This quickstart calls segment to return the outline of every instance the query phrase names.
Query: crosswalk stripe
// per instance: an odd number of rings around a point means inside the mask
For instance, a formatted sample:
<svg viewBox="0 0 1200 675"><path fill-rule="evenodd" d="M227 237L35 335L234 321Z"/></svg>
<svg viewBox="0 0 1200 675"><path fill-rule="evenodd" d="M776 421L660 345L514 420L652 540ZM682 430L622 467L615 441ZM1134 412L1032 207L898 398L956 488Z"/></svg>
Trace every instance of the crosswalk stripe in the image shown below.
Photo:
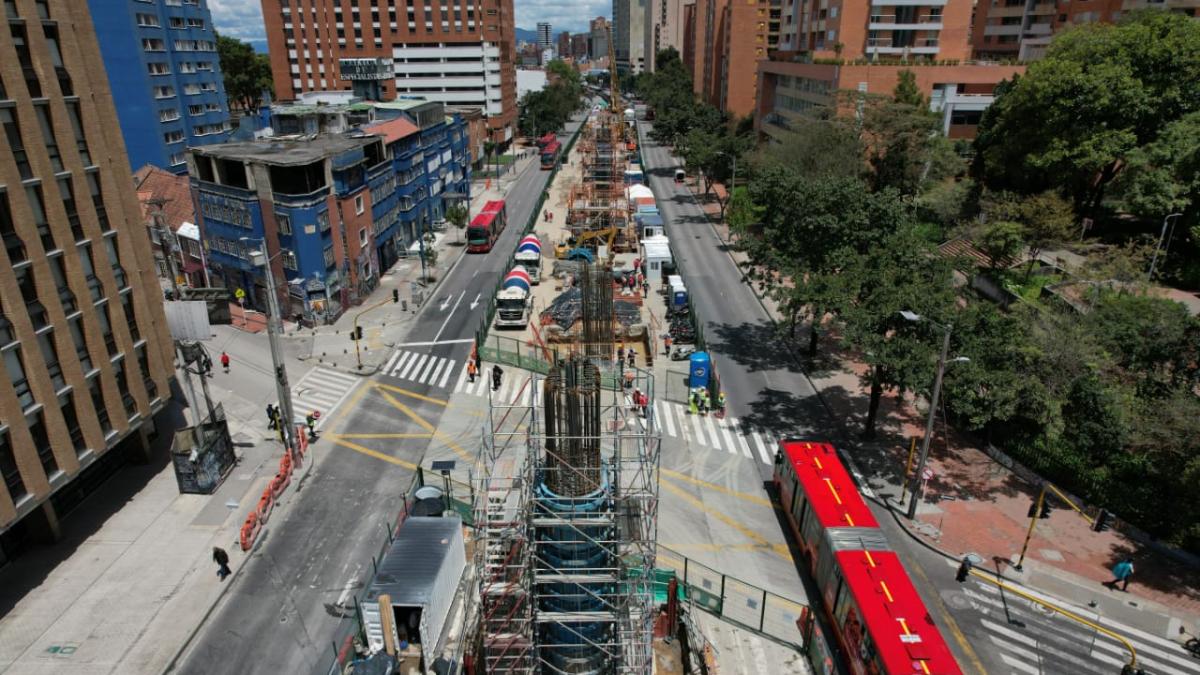
<svg viewBox="0 0 1200 675"><path fill-rule="evenodd" d="M1090 657L1113 664L1118 669L1128 661L1128 652L1124 647L1104 635L1099 635L1095 641L1095 648L1090 653ZM1173 667L1155 658L1147 657L1148 652L1156 657L1160 655L1143 645L1135 643L1138 654L1138 665L1147 668L1156 675L1188 675L1185 671ZM1098 653L1096 649L1102 649L1116 653L1116 657L1109 654Z"/></svg>
<svg viewBox="0 0 1200 675"><path fill-rule="evenodd" d="M703 422L702 426L706 429L711 438L713 447L719 449L722 447L716 426L711 415L706 415L702 416Z"/></svg>
<svg viewBox="0 0 1200 675"><path fill-rule="evenodd" d="M1001 625L988 619L981 619L981 624L993 632L1033 648L1039 652L1052 655L1070 662L1078 660L1080 655L1063 649L1054 644L1064 640L1039 628L1037 637L1021 633Z"/></svg>
<svg viewBox="0 0 1200 675"><path fill-rule="evenodd" d="M455 392L461 392L464 390L464 386L468 383L468 375L467 368L465 365L459 373L460 373L456 383Z"/></svg>
<svg viewBox="0 0 1200 675"><path fill-rule="evenodd" d="M448 366L445 370L443 375L440 381L437 386L440 388L444 388L447 384L450 376L454 369L456 362L455 360L449 360Z"/></svg>
<svg viewBox="0 0 1200 675"><path fill-rule="evenodd" d="M414 352L410 352L404 351L399 359L392 369L389 370L387 374L394 377L398 377L400 372L407 362L415 358L417 354Z"/></svg>
<svg viewBox="0 0 1200 675"><path fill-rule="evenodd" d="M768 459L768 455L758 431L755 430L751 430L750 435L757 449L764 461L770 463Z"/></svg>
<svg viewBox="0 0 1200 675"><path fill-rule="evenodd" d="M414 374L413 379L418 382L423 383L427 383L427 378L430 372L436 364L440 362L442 358L432 355L431 354L428 362L424 369L420 369L420 375Z"/></svg>
<svg viewBox="0 0 1200 675"><path fill-rule="evenodd" d="M727 419L719 419L716 424L720 429L723 437L726 443L726 449L730 454L737 455L738 451L737 447L729 428Z"/></svg>
<svg viewBox="0 0 1200 675"><path fill-rule="evenodd" d="M1026 662L1008 655L1002 651L999 656L1003 662L1013 668L1022 672L1032 675L1042 675L1041 670L1033 666ZM999 642L994 639L993 642Z"/></svg>
<svg viewBox="0 0 1200 675"><path fill-rule="evenodd" d="M660 410L658 401L656 400L654 404L657 417L661 420L661 424L665 426L667 432L671 437L675 437L676 435L674 424L670 410L670 403L664 403L663 408L666 412L659 417L659 410Z"/></svg>
<svg viewBox="0 0 1200 675"><path fill-rule="evenodd" d="M739 446L746 458L754 458L739 420L733 418L729 421L734 432L734 436L737 440Z"/></svg>
<svg viewBox="0 0 1200 675"><path fill-rule="evenodd" d="M402 372L397 376L403 379L409 379L410 370L414 374L420 370L426 359L430 356L427 354L416 354L416 358L412 359L404 368Z"/></svg>
<svg viewBox="0 0 1200 675"><path fill-rule="evenodd" d="M429 377L428 384L432 385L438 378L443 368L450 364L449 360L443 358L438 361L437 367L433 371Z"/></svg>
<svg viewBox="0 0 1200 675"><path fill-rule="evenodd" d="M703 445L707 446L709 445L701 426L699 415L689 415L692 423L692 430L697 441Z"/></svg>
<svg viewBox="0 0 1200 675"><path fill-rule="evenodd" d="M383 369L384 374L390 374L393 365L400 356L401 356L402 352L398 350L393 352L387 363Z"/></svg>

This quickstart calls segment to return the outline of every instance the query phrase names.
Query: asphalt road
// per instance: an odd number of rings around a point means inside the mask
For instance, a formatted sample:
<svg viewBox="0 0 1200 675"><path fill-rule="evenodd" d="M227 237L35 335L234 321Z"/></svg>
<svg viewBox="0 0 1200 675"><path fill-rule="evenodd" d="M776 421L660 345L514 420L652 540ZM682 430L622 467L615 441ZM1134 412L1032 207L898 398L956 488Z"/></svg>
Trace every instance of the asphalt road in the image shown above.
<svg viewBox="0 0 1200 675"><path fill-rule="evenodd" d="M458 341L473 337L483 308L483 294L494 288L530 214L551 174L533 164L514 178L504 178L509 224L490 254L465 256L427 301L401 351L411 352L408 360L422 359L423 378L400 378L383 372L359 384L346 401L342 417L323 429L324 434L391 435L388 439L352 438L359 451L325 441L313 450L322 455L285 513L277 514L266 536L171 670L188 674L310 672L331 662L334 642L353 619L353 596L359 595L372 574L372 556L379 554L388 526L394 522L416 465L421 465L427 443L397 440L397 434L419 434L437 426L446 407L436 401L447 399L470 346ZM431 377L435 363L452 376ZM563 142L580 124L582 115L562 135Z"/></svg>

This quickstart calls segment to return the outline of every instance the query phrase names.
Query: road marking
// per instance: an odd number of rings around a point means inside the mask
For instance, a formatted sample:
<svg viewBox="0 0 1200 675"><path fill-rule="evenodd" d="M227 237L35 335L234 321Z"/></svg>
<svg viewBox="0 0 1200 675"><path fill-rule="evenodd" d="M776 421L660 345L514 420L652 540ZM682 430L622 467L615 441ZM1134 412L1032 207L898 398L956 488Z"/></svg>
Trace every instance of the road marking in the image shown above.
<svg viewBox="0 0 1200 675"><path fill-rule="evenodd" d="M725 514L711 508L685 491L669 482L659 483L664 488L673 493L696 508L705 512L728 525L752 541L757 542L760 549L766 549L787 560L791 560L791 554L788 545L780 543L773 544L760 534L749 529Z"/></svg>
<svg viewBox="0 0 1200 675"><path fill-rule="evenodd" d="M962 632L957 623L949 613L940 597L935 595L932 599L932 604L939 612L942 619L956 641L978 673L982 675L987 675L987 671L973 648ZM906 569L911 570L913 574L917 575L928 588L936 588L920 565L905 565Z"/></svg>
<svg viewBox="0 0 1200 675"><path fill-rule="evenodd" d="M756 430L752 430L750 434L755 446L760 454L764 461L770 463L768 454L761 437Z"/></svg>
<svg viewBox="0 0 1200 675"><path fill-rule="evenodd" d="M414 379L418 382L423 383L427 383L427 377L436 364L440 362L441 358L430 354L430 360L419 376L414 374Z"/></svg>
<svg viewBox="0 0 1200 675"><path fill-rule="evenodd" d="M395 351L391 356L386 364L383 369L383 373L390 373L393 365L403 352Z"/></svg>
<svg viewBox="0 0 1200 675"><path fill-rule="evenodd" d="M428 354L419 354L415 353L415 358L409 361L402 371L396 376L402 379L408 379L411 370L414 374L418 371L428 357Z"/></svg>
<svg viewBox="0 0 1200 675"><path fill-rule="evenodd" d="M416 399L440 405L444 407L448 405L448 401L423 395L392 385L380 383L373 383L373 388L387 392L392 392Z"/></svg>
<svg viewBox="0 0 1200 675"><path fill-rule="evenodd" d="M453 316L465 294L465 289L460 295L441 326L435 335L434 339L435 343L440 337L440 336L445 329L451 317Z"/></svg>
<svg viewBox="0 0 1200 675"><path fill-rule="evenodd" d="M746 436L744 430L741 429L740 421L734 418L731 423L735 433L735 437L738 441L742 451L745 457L753 459L754 456L751 450Z"/></svg>
<svg viewBox="0 0 1200 675"><path fill-rule="evenodd" d="M1029 675L1043 675L1041 670L1037 667L1031 666L1026 663L1003 652L1000 652L999 655L1002 661L1007 665L1022 672L1029 673ZM993 642L999 642L994 639Z"/></svg>
<svg viewBox="0 0 1200 675"><path fill-rule="evenodd" d="M386 375L397 377L399 372L405 365L408 361L416 357L416 353L399 350L395 353L400 356L400 357L394 366L384 371Z"/></svg>
<svg viewBox="0 0 1200 675"><path fill-rule="evenodd" d="M394 345L395 348L406 347L433 346L455 344L473 343L475 338L464 338L462 339L455 339L435 341L427 341L403 343Z"/></svg>
<svg viewBox="0 0 1200 675"><path fill-rule="evenodd" d="M481 293L478 293L475 299L471 302L469 306L472 311L477 308L480 303Z"/></svg>
<svg viewBox="0 0 1200 675"><path fill-rule="evenodd" d="M703 445L707 446L708 444L700 422L700 416L697 414L693 415L690 415L692 423L693 430L698 441Z"/></svg>
<svg viewBox="0 0 1200 675"><path fill-rule="evenodd" d="M334 443L365 455L415 471L419 468L417 465L349 441L342 440L335 434L327 434L326 438Z"/></svg>
<svg viewBox="0 0 1200 675"><path fill-rule="evenodd" d="M357 376L342 373L327 368L317 367L307 373L292 389L292 410L295 424L306 423L306 415L311 411L320 411L323 417L316 422L316 429L322 429L328 420L328 416L340 405L363 380Z"/></svg>
<svg viewBox="0 0 1200 675"><path fill-rule="evenodd" d="M660 417L669 435L675 438L676 434L673 420L669 408L669 404L664 404L663 408L666 408L666 414L660 415L659 401L655 400L654 403L656 418Z"/></svg>
<svg viewBox="0 0 1200 675"><path fill-rule="evenodd" d="M775 508L774 504L770 499L757 495L737 491L727 487L699 479L671 469L660 468L660 474L664 477L693 484L708 490L715 491L753 503Z"/></svg>
<svg viewBox="0 0 1200 675"><path fill-rule="evenodd" d="M440 388L444 388L447 384L450 376L454 369L455 361L449 361L449 365L445 370L444 374L441 379L437 386Z"/></svg>
<svg viewBox="0 0 1200 675"><path fill-rule="evenodd" d="M358 574L361 569L361 562L356 567L355 572L348 578L344 587L335 604L336 606L345 608L345 602L349 596Z"/></svg>
<svg viewBox="0 0 1200 675"><path fill-rule="evenodd" d="M739 453L735 442L729 430L728 424L728 420L724 419L719 419L716 423L720 429L726 443L726 448L729 453L736 456Z"/></svg>

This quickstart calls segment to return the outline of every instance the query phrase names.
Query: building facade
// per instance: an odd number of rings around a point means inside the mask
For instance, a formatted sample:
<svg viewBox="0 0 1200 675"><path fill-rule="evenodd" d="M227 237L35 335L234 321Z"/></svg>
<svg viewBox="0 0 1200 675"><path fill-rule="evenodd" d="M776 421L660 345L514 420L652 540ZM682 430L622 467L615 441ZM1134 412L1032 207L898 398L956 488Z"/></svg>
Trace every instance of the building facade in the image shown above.
<svg viewBox="0 0 1200 675"><path fill-rule="evenodd" d="M563 31L558 35L557 42L557 48L556 50L559 57L564 58L570 58L572 55L572 35L567 31Z"/></svg>
<svg viewBox="0 0 1200 675"><path fill-rule="evenodd" d="M650 0L613 0L613 28L614 52L616 67L620 72L641 73L645 67L645 61L647 4Z"/></svg>
<svg viewBox="0 0 1200 675"><path fill-rule="evenodd" d="M592 60L596 60L607 57L609 46L609 39L613 28L605 17L596 17L590 21L589 26L590 30L589 35L589 56Z"/></svg>
<svg viewBox="0 0 1200 675"><path fill-rule="evenodd" d="M390 59L394 65L391 78L380 81L380 101L412 95L450 105L479 107L486 113L492 140L505 145L514 136L517 116L513 0L488 0L431 4L410 3L406 5L326 0L314 0L305 6L286 0L263 0L263 12L277 99L294 100L301 92L352 88L342 73L342 62L362 58Z"/></svg>
<svg viewBox="0 0 1200 675"><path fill-rule="evenodd" d="M226 141L230 133L231 124L216 47L216 38L206 0L88 0L96 33L132 171L147 164L178 173L187 170L185 148Z"/></svg>
<svg viewBox="0 0 1200 675"><path fill-rule="evenodd" d="M787 37L781 50L808 52L813 58L870 59L899 59L933 61L971 58L970 33L973 0L897 0L893 2L867 3L860 0L782 0L782 15L790 18L780 29Z"/></svg>
<svg viewBox="0 0 1200 675"><path fill-rule="evenodd" d="M0 154L0 233L5 243L0 265L0 346L8 381L0 386L0 565L31 540L54 540L59 534L59 517L77 506L95 486L131 456L148 458L149 440L156 432L154 419L169 397L174 357L152 256L129 175L129 161L117 130L118 122L87 3L64 0L15 0L5 3L5 30L0 32L0 119L8 148Z"/></svg>
<svg viewBox="0 0 1200 675"><path fill-rule="evenodd" d="M695 0L694 9L684 8L684 22L692 31L689 50L685 36L684 62L691 65L694 91L706 102L737 117L754 113L758 87L756 76L758 63L766 58L777 45L780 26L779 18L780 0L749 0L742 2L731 0Z"/></svg>
<svg viewBox="0 0 1200 675"><path fill-rule="evenodd" d="M537 36L537 44L539 51L543 51L554 48L554 41L552 37L552 25L548 22L538 22L536 26Z"/></svg>
<svg viewBox="0 0 1200 675"><path fill-rule="evenodd" d="M265 241L280 305L289 315L309 325L331 322L373 290L381 274L403 256L419 254L421 235L440 225L448 202L463 193L469 199L469 137L462 117L447 114L441 102L399 101L377 104L373 124L339 134L269 139L196 148L189 153L193 199L201 219L203 238L214 285L246 291L246 305L262 310L267 306L266 274L250 263L249 252Z"/></svg>
<svg viewBox="0 0 1200 675"><path fill-rule="evenodd" d="M585 34L577 34L571 36L571 56L578 61L585 60L590 57L589 47L590 37L590 33Z"/></svg>
<svg viewBox="0 0 1200 675"><path fill-rule="evenodd" d="M141 208L141 218L147 229L155 262L156 271L163 291L172 289L172 266L168 259L174 258L174 270L178 275L174 282L181 287L205 288L209 286L208 268L191 201L189 178L185 175L175 174L151 165L145 165L133 175L134 188Z"/></svg>
<svg viewBox="0 0 1200 675"><path fill-rule="evenodd" d="M646 0L645 10L647 15L644 20L645 30L645 44L643 48L645 70L652 73L656 68L656 58L659 51L672 47L682 55L684 49L685 5L694 4L695 0Z"/></svg>
<svg viewBox="0 0 1200 675"><path fill-rule="evenodd" d="M976 5L972 41L976 58L1033 60L1043 56L1053 35L1072 25L1093 22L1114 22L1128 12L1143 9L1152 9L1182 13L1196 18L1200 12L1200 3L1195 0L1100 0L1096 1L1012 0L982 0Z"/></svg>

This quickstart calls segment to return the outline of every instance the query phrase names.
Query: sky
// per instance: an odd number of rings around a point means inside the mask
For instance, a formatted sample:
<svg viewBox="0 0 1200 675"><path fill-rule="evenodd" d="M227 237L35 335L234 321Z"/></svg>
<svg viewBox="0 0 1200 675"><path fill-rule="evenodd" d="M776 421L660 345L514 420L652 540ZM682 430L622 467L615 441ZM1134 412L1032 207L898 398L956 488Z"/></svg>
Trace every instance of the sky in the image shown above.
<svg viewBox="0 0 1200 675"><path fill-rule="evenodd" d="M514 0L517 27L534 30L538 21L550 21L554 31L586 32L589 20L597 16L611 16L612 0ZM215 28L222 34L250 42L261 52L267 51L260 2L256 0L207 0Z"/></svg>

